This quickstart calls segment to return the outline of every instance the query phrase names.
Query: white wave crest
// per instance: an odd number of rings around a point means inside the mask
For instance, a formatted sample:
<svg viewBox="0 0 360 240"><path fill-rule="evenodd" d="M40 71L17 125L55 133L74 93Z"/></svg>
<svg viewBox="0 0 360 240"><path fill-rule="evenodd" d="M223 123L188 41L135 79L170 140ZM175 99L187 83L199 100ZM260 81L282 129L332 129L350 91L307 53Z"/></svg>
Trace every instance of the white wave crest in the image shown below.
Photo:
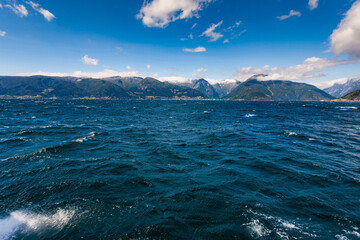
<svg viewBox="0 0 360 240"><path fill-rule="evenodd" d="M94 132L89 133L87 136L74 140L73 142L83 143L83 142L88 140L96 135L96 133Z"/></svg>
<svg viewBox="0 0 360 240"><path fill-rule="evenodd" d="M290 136L297 136L298 134L294 132L289 131L285 131L285 135Z"/></svg>
<svg viewBox="0 0 360 240"><path fill-rule="evenodd" d="M250 231L251 235L253 235L255 237L264 237L270 234L271 232L271 230L267 229L257 218L249 223L245 224Z"/></svg>
<svg viewBox="0 0 360 240"><path fill-rule="evenodd" d="M249 118L250 117L255 117L257 115L253 114L247 114L243 117Z"/></svg>
<svg viewBox="0 0 360 240"><path fill-rule="evenodd" d="M344 107L335 107L338 109L344 109L342 110L351 109L359 109L357 107L351 106L346 106Z"/></svg>
<svg viewBox="0 0 360 240"><path fill-rule="evenodd" d="M5 240L11 238L13 234L20 230L33 230L33 231L48 227L53 228L61 229L68 224L75 214L75 210L67 210L59 209L56 213L52 215L48 215L38 214L28 211L16 211L12 212L9 216L3 219L0 219L0 240Z"/></svg>

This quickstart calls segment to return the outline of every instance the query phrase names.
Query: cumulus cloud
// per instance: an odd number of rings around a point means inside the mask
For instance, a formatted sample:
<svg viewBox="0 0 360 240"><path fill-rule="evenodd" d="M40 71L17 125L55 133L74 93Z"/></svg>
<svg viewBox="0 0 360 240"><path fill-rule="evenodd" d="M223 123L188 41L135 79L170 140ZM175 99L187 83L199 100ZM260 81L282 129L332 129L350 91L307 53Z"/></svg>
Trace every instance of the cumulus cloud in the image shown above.
<svg viewBox="0 0 360 240"><path fill-rule="evenodd" d="M205 73L209 70L204 68L198 68L200 69L196 69L192 74L192 77L198 78L202 78L204 77L204 73Z"/></svg>
<svg viewBox="0 0 360 240"><path fill-rule="evenodd" d="M137 15L137 19L142 19L143 24L149 27L158 27L162 28L166 27L169 23L180 19L184 19L191 18L195 16L199 17L198 16L198 12L203 9L205 5L214 0L154 0L150 2L145 1L140 11Z"/></svg>
<svg viewBox="0 0 360 240"><path fill-rule="evenodd" d="M208 50L204 47L198 46L200 47L195 48L191 49L193 48L184 48L183 51L186 52L198 53L199 52L205 52Z"/></svg>
<svg viewBox="0 0 360 240"><path fill-rule="evenodd" d="M9 5L11 4L7 4L4 6L12 10L13 12L21 17L27 16L28 14L28 12L25 6L21 4L20 4L13 3L13 4Z"/></svg>
<svg viewBox="0 0 360 240"><path fill-rule="evenodd" d="M260 80L288 80L297 81L312 78L325 76L321 71L326 68L333 67L338 65L351 63L354 61L348 60L340 60L330 59L324 58L312 57L307 59L301 64L294 66L279 68L277 67L271 68L268 64L261 68L244 67L237 70L237 72L234 76L235 79L239 81L245 81L251 77L255 75L261 75L257 78Z"/></svg>
<svg viewBox="0 0 360 240"><path fill-rule="evenodd" d="M146 67L147 69L151 69L151 65L147 64Z"/></svg>
<svg viewBox="0 0 360 240"><path fill-rule="evenodd" d="M78 71L71 73L56 73L44 72L40 71L35 73L22 73L14 75L16 76L29 76L40 75L58 77L68 77L89 78L104 78L120 76L121 77L143 77L143 76L140 72L136 71L124 72L118 72L110 69L106 69L100 72L86 72Z"/></svg>
<svg viewBox="0 0 360 240"><path fill-rule="evenodd" d="M128 70L131 70L132 68L132 67L128 65L129 66L126 66L127 71Z"/></svg>
<svg viewBox="0 0 360 240"><path fill-rule="evenodd" d="M6 32L4 31L0 31L0 37L4 37L6 34Z"/></svg>
<svg viewBox="0 0 360 240"><path fill-rule="evenodd" d="M360 36L360 0L357 0L352 6L345 15L344 19L341 22L336 29L335 29L330 37L331 43L331 50L337 55L347 53L353 56L360 58L360 40L359 42Z"/></svg>
<svg viewBox="0 0 360 240"><path fill-rule="evenodd" d="M296 16L300 17L302 14L299 12L294 10L290 10L290 13L287 15L278 16L277 18L281 21L285 20L291 17Z"/></svg>
<svg viewBox="0 0 360 240"><path fill-rule="evenodd" d="M318 4L319 0L309 0L309 4L308 2L310 10L313 10L317 8L318 6Z"/></svg>
<svg viewBox="0 0 360 240"><path fill-rule="evenodd" d="M45 9L41 8L39 4L37 3L35 3L31 1L27 1L26 3L30 5L33 9L43 15L46 20L49 21L50 21L56 17L52 14L52 13Z"/></svg>
<svg viewBox="0 0 360 240"><path fill-rule="evenodd" d="M214 42L223 37L224 35L220 33L216 32L215 33L216 28L222 25L223 21L220 21L220 22L216 24L212 24L201 36L206 36L210 38L209 42Z"/></svg>
<svg viewBox="0 0 360 240"><path fill-rule="evenodd" d="M87 55L86 55L80 60L82 60L84 64L92 66L98 65L99 60L97 59L91 58Z"/></svg>

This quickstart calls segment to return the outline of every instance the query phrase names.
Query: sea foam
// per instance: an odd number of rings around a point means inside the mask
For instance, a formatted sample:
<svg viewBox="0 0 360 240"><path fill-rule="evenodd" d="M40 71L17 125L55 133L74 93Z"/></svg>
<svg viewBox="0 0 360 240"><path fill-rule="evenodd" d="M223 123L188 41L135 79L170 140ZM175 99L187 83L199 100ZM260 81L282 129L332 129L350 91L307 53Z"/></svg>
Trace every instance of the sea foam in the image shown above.
<svg viewBox="0 0 360 240"><path fill-rule="evenodd" d="M28 211L16 211L12 212L9 216L0 220L0 240L4 240L9 239L18 231L35 231L44 228L53 228L60 229L67 225L74 215L76 211L72 210L67 210L59 209L55 214L51 215L42 214L38 214Z"/></svg>

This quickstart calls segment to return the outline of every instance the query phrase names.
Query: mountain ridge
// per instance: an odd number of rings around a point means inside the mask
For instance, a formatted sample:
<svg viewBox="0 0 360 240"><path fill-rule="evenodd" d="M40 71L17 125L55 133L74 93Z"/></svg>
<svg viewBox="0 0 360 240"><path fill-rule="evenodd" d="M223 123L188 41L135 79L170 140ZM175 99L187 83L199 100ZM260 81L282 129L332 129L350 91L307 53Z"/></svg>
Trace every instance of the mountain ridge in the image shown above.
<svg viewBox="0 0 360 240"><path fill-rule="evenodd" d="M349 79L344 83L336 83L332 86L324 89L323 90L329 94L337 98L341 98L354 91L360 89L360 77L356 78Z"/></svg>
<svg viewBox="0 0 360 240"><path fill-rule="evenodd" d="M278 80L264 81L257 80L255 76L242 83L237 82L231 83L218 83L213 85L204 79L193 80L189 82L180 84L175 84L168 82L163 82L151 77L142 78L140 77L113 77L101 79L89 78L63 77L37 76L24 77L12 76L0 76L0 97L31 98L98 98L121 99L211 99L237 100L260 101L307 101L330 100L334 98L325 92L309 84Z"/></svg>
<svg viewBox="0 0 360 240"><path fill-rule="evenodd" d="M85 78L63 77L35 76L26 77L12 76L0 76L0 97L31 98L98 98L121 99L145 99L149 98L154 99L205 99L206 97L200 92L190 88L179 86L173 84L161 82L152 78L120 78L105 79Z"/></svg>
<svg viewBox="0 0 360 240"><path fill-rule="evenodd" d="M237 86L230 94L229 94L224 98L231 100L259 101L309 101L330 100L335 98L332 96L312 85L304 83L300 83L289 81L278 80L260 81L253 77Z"/></svg>

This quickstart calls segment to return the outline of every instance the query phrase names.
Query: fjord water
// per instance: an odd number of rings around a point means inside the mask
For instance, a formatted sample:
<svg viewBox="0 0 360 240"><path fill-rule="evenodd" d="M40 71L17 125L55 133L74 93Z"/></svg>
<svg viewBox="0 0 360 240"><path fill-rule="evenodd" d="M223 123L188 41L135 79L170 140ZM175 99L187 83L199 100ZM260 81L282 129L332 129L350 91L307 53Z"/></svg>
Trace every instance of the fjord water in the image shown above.
<svg viewBox="0 0 360 240"><path fill-rule="evenodd" d="M0 100L0 239L246 239L360 239L360 104L353 103L309 102L244 102L220 101L134 101L88 100Z"/></svg>

